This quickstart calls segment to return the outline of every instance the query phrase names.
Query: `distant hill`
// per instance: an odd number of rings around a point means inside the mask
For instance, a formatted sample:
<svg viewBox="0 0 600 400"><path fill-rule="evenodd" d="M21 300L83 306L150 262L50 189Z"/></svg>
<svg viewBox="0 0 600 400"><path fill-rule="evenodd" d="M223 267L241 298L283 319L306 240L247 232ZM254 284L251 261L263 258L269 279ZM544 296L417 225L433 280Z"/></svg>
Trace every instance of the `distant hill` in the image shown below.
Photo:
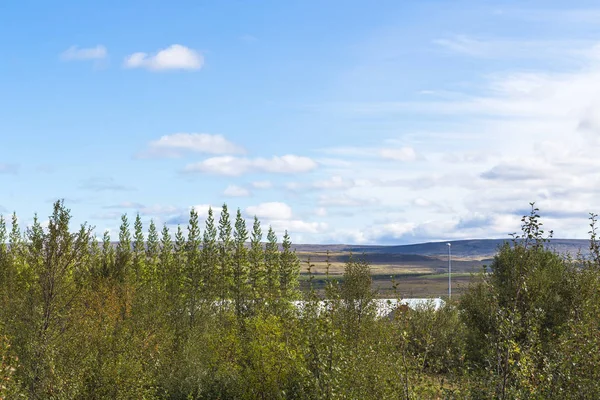
<svg viewBox="0 0 600 400"><path fill-rule="evenodd" d="M405 245L376 246L366 245L315 245L305 244L293 245L298 252L317 253L321 253L329 251L333 253L377 254L397 254L427 256L432 256L436 257L448 255L448 248L446 243L451 243L453 257L475 258L479 259L490 258L495 255L499 247L505 242L510 241L510 239L474 239L472 240L458 240L446 242L433 242ZM563 254L570 254L575 255L580 249L583 253L587 253L589 248L589 240L579 239L551 239L547 246L549 248Z"/></svg>

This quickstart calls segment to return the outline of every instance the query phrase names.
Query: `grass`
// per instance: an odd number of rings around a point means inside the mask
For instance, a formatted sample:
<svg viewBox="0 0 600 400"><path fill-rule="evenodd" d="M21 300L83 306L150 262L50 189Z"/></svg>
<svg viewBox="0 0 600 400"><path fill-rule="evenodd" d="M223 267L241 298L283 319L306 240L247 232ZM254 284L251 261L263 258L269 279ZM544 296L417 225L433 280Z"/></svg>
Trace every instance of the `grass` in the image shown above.
<svg viewBox="0 0 600 400"><path fill-rule="evenodd" d="M443 257L424 257L417 255L403 255L399 257L394 254L379 254L375 256L367 254L365 258L371 265L372 281L378 297L439 297L448 295L447 259ZM300 281L301 290L309 290L308 259L312 265L313 286L318 293L322 294L328 282L326 274L329 273L329 280L343 282L344 267L349 254L340 252L329 253L329 272L327 262L327 255L323 253L313 253L303 252L297 254L302 261ZM490 260L453 259L452 270L452 294L458 296L462 293L469 283L472 273L480 270L482 265Z"/></svg>
<svg viewBox="0 0 600 400"><path fill-rule="evenodd" d="M405 274L398 274L393 276L376 274L372 275L372 284L377 296L382 298L399 297L441 297L447 295L448 291L448 274L433 274L407 273ZM453 294L460 295L468 285L471 278L469 273L452 273L452 286ZM317 293L323 295L328 282L336 282L343 283L343 276L339 275L330 275L329 280L324 276L313 276L312 284ZM302 290L309 290L309 276L303 273L300 278L300 286Z"/></svg>

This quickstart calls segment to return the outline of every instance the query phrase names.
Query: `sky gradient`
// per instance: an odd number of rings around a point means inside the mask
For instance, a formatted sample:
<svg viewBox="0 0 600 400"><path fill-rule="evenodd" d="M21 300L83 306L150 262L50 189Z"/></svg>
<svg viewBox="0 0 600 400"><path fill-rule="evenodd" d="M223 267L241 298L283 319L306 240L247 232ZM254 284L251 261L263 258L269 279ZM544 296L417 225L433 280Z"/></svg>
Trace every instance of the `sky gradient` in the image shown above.
<svg viewBox="0 0 600 400"><path fill-rule="evenodd" d="M593 1L310 1L65 1L48 2L25 0L1 3L0 9L0 214L16 212L27 226L36 211L45 221L55 199L64 198L77 223L88 221L100 233L107 229L116 235L122 213L174 227L186 224L190 207L195 207L203 218L210 204L217 210L225 202L233 212L239 207L248 219L255 215L281 235L286 228L296 243L400 244L466 238L501 238L519 230L519 221L533 200L540 208L545 226L561 238L587 238L589 212L600 212L600 9Z"/></svg>

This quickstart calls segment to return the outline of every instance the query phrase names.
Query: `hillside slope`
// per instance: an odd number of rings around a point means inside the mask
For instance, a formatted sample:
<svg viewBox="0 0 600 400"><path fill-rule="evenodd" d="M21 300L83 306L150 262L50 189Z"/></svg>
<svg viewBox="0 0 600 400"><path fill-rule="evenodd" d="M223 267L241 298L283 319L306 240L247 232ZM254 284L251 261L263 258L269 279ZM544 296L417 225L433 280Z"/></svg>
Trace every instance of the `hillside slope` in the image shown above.
<svg viewBox="0 0 600 400"><path fill-rule="evenodd" d="M511 239L474 239L472 240L459 240L447 242L432 242L406 245L388 246L354 245L322 245L300 244L294 246L299 252L314 253L323 253L328 251L332 253L377 254L397 254L427 256L432 256L436 257L448 255L448 248L446 243L451 243L453 257L462 258L482 259L491 257L496 253L499 246ZM564 254L575 254L580 250L585 254L589 248L589 240L579 239L552 239L547 246L548 248Z"/></svg>

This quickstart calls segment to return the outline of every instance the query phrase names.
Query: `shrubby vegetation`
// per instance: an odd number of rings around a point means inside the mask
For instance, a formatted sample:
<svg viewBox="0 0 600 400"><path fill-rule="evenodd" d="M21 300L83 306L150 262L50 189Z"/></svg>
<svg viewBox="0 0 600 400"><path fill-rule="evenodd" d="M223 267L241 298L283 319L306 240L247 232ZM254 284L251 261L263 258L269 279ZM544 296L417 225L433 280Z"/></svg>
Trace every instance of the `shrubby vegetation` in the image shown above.
<svg viewBox="0 0 600 400"><path fill-rule="evenodd" d="M15 214L10 222L0 218L0 399L297 399L595 399L600 391L600 254L596 238L595 215L591 220L591 257L563 257L547 249L537 209L523 219L522 234L501 248L488 269L475 276L469 290L457 301L448 303L439 311L426 307L417 310L399 309L389 318L377 318L368 262L351 257L342 282L330 280L325 294L329 306L324 308L316 291L298 292L299 263L287 233L280 248L273 230L268 230L265 244L259 220L255 220L250 232L238 210L233 223L225 205L217 221L210 210L202 232L196 212L192 209L186 231L180 227L173 233L150 224L145 233L139 215L133 223L133 236L127 216L123 216L116 247L106 232L100 242L85 224L74 233L70 225L71 215L62 202L56 202L47 227L43 228L36 216L32 225L22 232ZM306 300L301 310L293 306L292 300Z"/></svg>

